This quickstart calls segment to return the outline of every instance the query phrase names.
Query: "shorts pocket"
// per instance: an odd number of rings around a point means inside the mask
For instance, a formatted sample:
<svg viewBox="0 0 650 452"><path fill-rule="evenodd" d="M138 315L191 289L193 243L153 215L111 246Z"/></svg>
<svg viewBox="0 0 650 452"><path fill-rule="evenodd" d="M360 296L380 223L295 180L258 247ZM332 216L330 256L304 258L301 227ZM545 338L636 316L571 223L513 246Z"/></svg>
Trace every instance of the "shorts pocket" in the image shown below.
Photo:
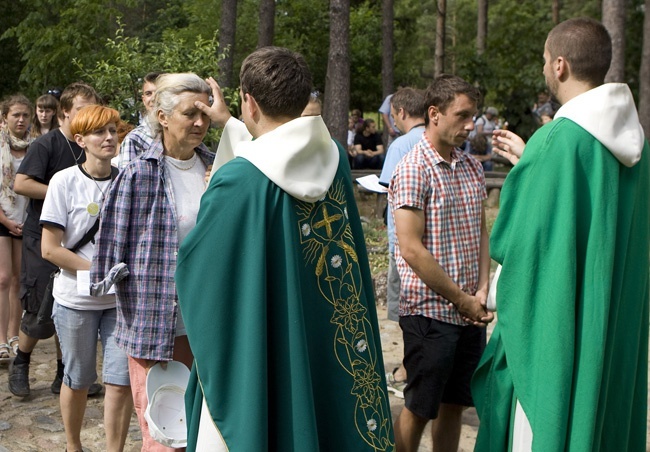
<svg viewBox="0 0 650 452"><path fill-rule="evenodd" d="M37 277L26 277L21 283L19 294L19 297L21 301L21 305L24 310L30 313L37 313L41 304L42 299L41 301L38 297L37 284Z"/></svg>

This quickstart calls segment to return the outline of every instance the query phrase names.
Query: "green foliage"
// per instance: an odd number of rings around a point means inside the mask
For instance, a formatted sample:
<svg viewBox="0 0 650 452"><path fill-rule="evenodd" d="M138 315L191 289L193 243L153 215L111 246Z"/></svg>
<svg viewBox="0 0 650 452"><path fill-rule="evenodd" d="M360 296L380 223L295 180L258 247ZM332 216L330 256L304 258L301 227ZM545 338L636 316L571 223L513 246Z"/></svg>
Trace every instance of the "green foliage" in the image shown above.
<svg viewBox="0 0 650 452"><path fill-rule="evenodd" d="M276 2L276 10L275 45L289 48L302 54L305 58L312 72L314 86L324 93L327 67L329 42L329 13L326 2L294 1L281 0Z"/></svg>
<svg viewBox="0 0 650 452"><path fill-rule="evenodd" d="M0 30L6 30L0 39L0 95L21 90L33 97L54 86L63 87L81 77L91 83L130 119L135 118L142 76L151 71L192 71L204 76L217 76L216 40L222 3L211 0L15 0L2 6ZM489 0L487 51L482 57L476 56L477 0L447 0L446 71L463 76L481 88L486 104L495 105L520 135L528 136L535 127L529 110L545 83L541 72L543 46L546 35L552 27L551 0L520 2L513 0ZM437 0L394 0L394 83L424 88L433 80ZM350 15L351 108L361 108L366 113L374 112L382 101L381 76L381 0L351 0ZM276 0L275 44L303 53L312 71L315 87L324 92L329 48L329 2L308 0ZM257 45L259 1L241 0L238 4L236 43L233 50L235 79L243 60ZM626 75L633 91L637 92L644 0L628 0L627 21ZM560 20L578 16L601 17L601 0L576 0L561 3ZM228 93L237 112L235 93Z"/></svg>
<svg viewBox="0 0 650 452"><path fill-rule="evenodd" d="M381 79L381 64L382 60L381 49L382 44L381 37L381 3L376 1L367 1L360 4L350 12L350 65L351 87L350 98L351 108L358 108L363 112L376 111L383 101Z"/></svg>
<svg viewBox="0 0 650 452"><path fill-rule="evenodd" d="M2 38L16 38L25 63L20 74L20 82L29 94L35 95L52 86L63 86L69 83L74 72L71 62L76 57L86 63L105 56L105 51L102 38L114 32L114 19L118 13L117 6L126 6L129 0L115 0L109 4L99 0L20 0L22 7L28 12L25 18L17 25L9 29L3 34Z"/></svg>
<svg viewBox="0 0 650 452"><path fill-rule="evenodd" d="M23 65L21 58L21 54L18 50L18 39L15 37L6 37L0 40L0 72L2 75L0 78L0 100L7 95L18 92L20 89L18 81ZM15 26L21 22L26 16L27 11L16 2L7 2L2 8L2 14L0 14L0 30L6 30Z"/></svg>
<svg viewBox="0 0 650 452"><path fill-rule="evenodd" d="M395 1L394 28L394 37L396 45L394 60L395 84L423 88L433 79L433 72L435 49L435 26L436 20L435 16L436 10L434 0L424 0L420 2L408 1Z"/></svg>
<svg viewBox="0 0 650 452"><path fill-rule="evenodd" d="M163 33L162 41L143 44L139 38L125 36L123 24L119 18L114 38L106 40L106 53L110 56L100 60L93 65L87 66L79 59L75 58L74 63L82 77L95 87L98 92L104 94L106 102L121 112L124 119L136 124L138 117L138 112L142 107L139 103L143 75L151 71L172 72L193 72L202 77L214 76L217 72L217 61L216 54L218 45L216 38L206 39L198 35L191 45L182 38L178 37L174 31L168 30Z"/></svg>
<svg viewBox="0 0 650 452"><path fill-rule="evenodd" d="M374 277L380 273L388 270L388 241L386 227L382 219L372 217L362 223L366 246L368 253L368 257L371 273Z"/></svg>

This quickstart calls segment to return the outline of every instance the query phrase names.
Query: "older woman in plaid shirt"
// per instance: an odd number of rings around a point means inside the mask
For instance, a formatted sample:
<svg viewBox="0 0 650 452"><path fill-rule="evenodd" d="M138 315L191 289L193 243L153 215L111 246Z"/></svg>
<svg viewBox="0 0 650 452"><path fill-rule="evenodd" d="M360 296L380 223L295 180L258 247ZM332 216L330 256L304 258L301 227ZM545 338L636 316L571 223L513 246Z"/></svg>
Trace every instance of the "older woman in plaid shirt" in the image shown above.
<svg viewBox="0 0 650 452"><path fill-rule="evenodd" d="M129 275L115 284L118 316L116 342L129 355L129 370L135 406L143 436L143 451L171 450L154 441L150 436L144 414L147 406L146 375L150 367L159 362L174 360L180 361L190 367L193 359L178 306L174 276L179 245L196 223L201 195L205 187L204 177L215 156L202 142L210 123L209 118L194 106L197 100L208 104L211 91L207 83L194 74L167 74L159 77L150 122L157 138L149 149L132 161L121 171L108 196L103 211L91 276L93 281L102 280L117 264L125 264Z"/></svg>

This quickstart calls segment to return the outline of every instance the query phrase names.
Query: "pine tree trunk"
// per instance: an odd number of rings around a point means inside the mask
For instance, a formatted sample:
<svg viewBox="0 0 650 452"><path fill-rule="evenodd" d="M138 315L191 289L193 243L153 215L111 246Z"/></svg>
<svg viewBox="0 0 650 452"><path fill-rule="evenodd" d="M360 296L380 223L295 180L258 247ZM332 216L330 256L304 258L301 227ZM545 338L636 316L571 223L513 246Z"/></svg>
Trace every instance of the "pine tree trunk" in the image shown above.
<svg viewBox="0 0 650 452"><path fill-rule="evenodd" d="M237 15L237 0L222 0L222 4L219 37L219 45L218 54L226 56L218 62L219 72L218 81L222 87L232 87L233 83L233 66L235 47L236 21Z"/></svg>
<svg viewBox="0 0 650 452"><path fill-rule="evenodd" d="M260 0L259 13L258 45L257 43L257 48L273 45L275 16L275 0Z"/></svg>
<svg viewBox="0 0 650 452"><path fill-rule="evenodd" d="M330 0L330 42L326 80L323 114L324 120L332 136L344 145L347 141L347 130L349 109L350 87L349 33L350 27L350 0Z"/></svg>
<svg viewBox="0 0 650 452"><path fill-rule="evenodd" d="M394 0L382 0L382 84L383 98L393 93L394 87L394 73L393 69L394 51L394 35L393 31L394 9Z"/></svg>
<svg viewBox="0 0 650 452"><path fill-rule="evenodd" d="M552 0L552 16L553 24L557 25L560 21L560 8L561 10L560 0Z"/></svg>
<svg viewBox="0 0 650 452"><path fill-rule="evenodd" d="M640 83L639 90L639 105L638 109L640 121L643 127L646 139L650 139L650 0L645 0L645 14L643 28L643 41L641 61L639 76Z"/></svg>
<svg viewBox="0 0 650 452"><path fill-rule="evenodd" d="M625 27L626 7L625 0L603 0L602 5L602 23L607 28L612 40L612 60L610 68L605 79L606 82L624 82L625 78L624 70L625 68Z"/></svg>
<svg viewBox="0 0 650 452"><path fill-rule="evenodd" d="M445 43L446 35L445 31L446 25L445 26L446 12L446 0L437 0L437 12L436 35L435 61L434 74L436 77L444 72L445 58Z"/></svg>
<svg viewBox="0 0 650 452"><path fill-rule="evenodd" d="M477 38L476 45L477 55L483 55L486 49L487 42L488 24L488 0L478 0L478 15L477 34Z"/></svg>

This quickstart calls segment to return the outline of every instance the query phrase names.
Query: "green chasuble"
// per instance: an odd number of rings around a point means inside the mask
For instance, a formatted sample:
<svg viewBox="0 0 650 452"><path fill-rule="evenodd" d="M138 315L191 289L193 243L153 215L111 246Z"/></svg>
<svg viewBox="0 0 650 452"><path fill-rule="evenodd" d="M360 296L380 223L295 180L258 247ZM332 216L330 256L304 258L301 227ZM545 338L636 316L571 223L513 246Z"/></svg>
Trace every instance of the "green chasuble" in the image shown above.
<svg viewBox="0 0 650 452"><path fill-rule="evenodd" d="M341 149L338 169L332 185L322 199L313 203L297 200L268 179L258 168L244 158L233 159L217 171L203 197L196 227L181 245L176 276L179 301L195 361L186 396L188 420L188 450L200 450L196 443L203 398L212 419L229 451L335 451L394 450L394 442L373 290L364 241L345 152Z"/></svg>
<svg viewBox="0 0 650 452"><path fill-rule="evenodd" d="M474 377L472 389L481 422L477 439L476 451L508 451L515 400L519 400L533 431L533 451L645 451L647 413L649 224L649 149L646 141L640 161L631 167L623 166L601 142L573 121L564 117L553 121L539 130L527 144L523 157L507 177L502 191L499 215L493 229L490 244L492 257L503 266L497 289L498 322Z"/></svg>

